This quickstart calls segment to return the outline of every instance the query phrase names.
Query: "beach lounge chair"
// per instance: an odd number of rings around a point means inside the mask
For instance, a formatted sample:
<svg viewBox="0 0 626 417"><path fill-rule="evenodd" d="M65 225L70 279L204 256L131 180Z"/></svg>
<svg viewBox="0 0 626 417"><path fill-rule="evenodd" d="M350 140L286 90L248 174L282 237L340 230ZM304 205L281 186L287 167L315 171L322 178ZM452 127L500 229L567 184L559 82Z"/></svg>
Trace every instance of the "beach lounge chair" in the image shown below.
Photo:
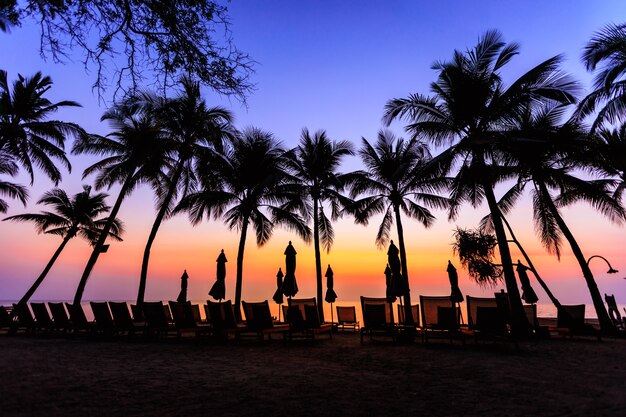
<svg viewBox="0 0 626 417"><path fill-rule="evenodd" d="M13 328L12 332L16 333L22 331L25 333L31 333L35 331L36 327L35 320L30 310L29 306L25 303L20 303L16 304L13 304L13 308L12 313L16 320L13 324Z"/></svg>
<svg viewBox="0 0 626 417"><path fill-rule="evenodd" d="M243 310L246 320L246 330L240 334L250 333L255 334L259 340L264 340L265 335L267 335L269 340L273 334L281 334L285 339L290 329L289 324L274 324L269 307L269 302L266 300L261 302L250 302L242 301Z"/></svg>
<svg viewBox="0 0 626 417"><path fill-rule="evenodd" d="M207 323L211 325L212 327L214 337L221 340L227 340L229 335L233 335L237 339L239 338L239 334L245 331L246 327L244 323L238 324L236 321L231 300L227 300L222 302L215 302L207 300L205 306L205 312L207 319Z"/></svg>
<svg viewBox="0 0 626 417"><path fill-rule="evenodd" d="M130 307L133 321L138 322L143 322L145 325L145 318L142 310L139 306L135 304L131 304Z"/></svg>
<svg viewBox="0 0 626 417"><path fill-rule="evenodd" d="M377 298L360 296L363 318L363 325L360 330L360 340L362 345L365 334L369 335L371 341L374 336L383 336L390 337L395 343L397 330L394 321L392 303L389 303L386 298Z"/></svg>
<svg viewBox="0 0 626 417"><path fill-rule="evenodd" d="M196 315L194 314L192 305L189 301L185 302L169 301L170 310L173 318L175 328L179 337L180 337L186 334L192 334L198 337L209 335L212 333L212 328L209 324L203 323L199 323L196 319ZM199 311L197 316L199 317Z"/></svg>
<svg viewBox="0 0 626 417"><path fill-rule="evenodd" d="M129 337L139 332L144 332L145 328L145 322L139 322L133 321L126 302L110 302L108 303L116 330L119 333L126 333Z"/></svg>
<svg viewBox="0 0 626 417"><path fill-rule="evenodd" d="M48 305L52 317L54 328L55 330L60 331L66 332L71 330L71 326L69 318L67 312L63 303L59 302L57 303L53 302L49 302Z"/></svg>
<svg viewBox="0 0 626 417"><path fill-rule="evenodd" d="M337 318L337 330L341 329L343 331L350 328L354 333L360 329L360 324L356 317L356 306L336 306Z"/></svg>
<svg viewBox="0 0 626 417"><path fill-rule="evenodd" d="M508 298L505 306L502 302L499 303L497 297L490 298L480 297L473 297L468 295L466 298L467 307L468 323L467 329L465 332L474 337L475 343L480 340L505 341L514 343L517 348L517 341L511 333L508 324Z"/></svg>
<svg viewBox="0 0 626 417"><path fill-rule="evenodd" d="M626 331L626 318L622 318L617 305L614 295L609 295L605 294L605 300L608 308L608 312L611 319L615 327L618 331L622 332Z"/></svg>
<svg viewBox="0 0 626 417"><path fill-rule="evenodd" d="M411 308L412 314L415 326L418 328L420 327L420 323L419 304L415 304L411 306ZM400 325L404 325L405 307L402 305L398 304L397 306L398 324Z"/></svg>
<svg viewBox="0 0 626 417"><path fill-rule="evenodd" d="M420 295L420 301L422 338L427 344L429 340L434 337L448 338L452 344L455 339L459 339L464 343L463 333L461 331L461 313L460 308L453 303L449 295L441 296L428 296Z"/></svg>
<svg viewBox="0 0 626 417"><path fill-rule="evenodd" d="M580 304L578 305L561 305L557 312L557 319L556 332L563 337L568 336L572 338L575 336L586 336L595 337L599 340L601 340L601 336L600 331L591 325L585 322L585 304Z"/></svg>
<svg viewBox="0 0 626 417"><path fill-rule="evenodd" d="M161 336L166 337L172 335L179 335L173 323L168 320L166 313L170 308L161 301L157 301L155 302L144 302L143 305L142 312L146 322L146 330L147 334L158 337ZM168 307L166 311L164 307Z"/></svg>
<svg viewBox="0 0 626 417"><path fill-rule="evenodd" d="M293 333L303 333L306 338L315 339L315 336L321 334L328 333L330 338L332 338L332 323L321 323L320 321L315 298L302 298L298 299L294 298L288 298L288 306L287 323L292 324L290 317L294 318L294 324L291 329L290 334L290 339L293 335ZM299 321L294 309L299 309L302 320L302 323L296 323Z"/></svg>
<svg viewBox="0 0 626 417"><path fill-rule="evenodd" d="M51 331L55 328L54 327L52 319L44 303L38 302L30 303L30 306L34 316L36 324L36 330Z"/></svg>
<svg viewBox="0 0 626 417"><path fill-rule="evenodd" d="M82 332L88 333L92 333L95 328L95 323L87 319L85 313L81 304L65 303L69 316L71 329L74 334Z"/></svg>
<svg viewBox="0 0 626 417"><path fill-rule="evenodd" d="M11 330L13 326L13 320L9 311L6 306L0 306L0 330L4 334L9 333Z"/></svg>
<svg viewBox="0 0 626 417"><path fill-rule="evenodd" d="M523 306L527 319L532 328L534 335L539 338L549 338L550 336L549 326L544 325L540 325L537 313L537 304L531 304L529 305L525 305Z"/></svg>
<svg viewBox="0 0 626 417"><path fill-rule="evenodd" d="M116 332L116 328L107 302L95 302L91 301L90 304L94 317L94 331L101 333L105 335L112 335Z"/></svg>

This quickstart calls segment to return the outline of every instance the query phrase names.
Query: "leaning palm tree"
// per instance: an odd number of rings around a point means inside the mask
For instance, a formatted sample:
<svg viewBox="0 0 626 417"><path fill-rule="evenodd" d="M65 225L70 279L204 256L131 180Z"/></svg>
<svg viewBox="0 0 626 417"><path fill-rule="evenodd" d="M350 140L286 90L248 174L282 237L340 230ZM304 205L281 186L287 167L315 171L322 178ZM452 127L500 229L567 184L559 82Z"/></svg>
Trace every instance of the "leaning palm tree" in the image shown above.
<svg viewBox="0 0 626 417"><path fill-rule="evenodd" d="M596 72L593 85L593 91L581 100L577 113L580 118L595 114L595 119L591 127L593 132L606 123L612 123L621 122L626 114L626 81L624 77L626 73L626 23L616 24L611 23L595 33L585 47L582 58L587 70Z"/></svg>
<svg viewBox="0 0 626 417"><path fill-rule="evenodd" d="M614 182L610 179L583 179L576 175L576 171L589 168L589 152L593 144L583 127L576 121L572 119L561 125L558 124L563 112L563 107L548 107L520 114L519 123L520 131L535 132L523 139L513 139L508 143L513 164L518 174L518 179L513 192L507 194L508 201L503 206L509 208L520 193L527 185L531 186L533 202L533 216L538 233L543 244L550 252L560 256L561 237L565 237L580 267L589 290L602 332L610 334L614 329L595 280L582 249L564 220L559 208L582 201L591 204L597 211L616 223L622 222L626 217L626 212L609 191Z"/></svg>
<svg viewBox="0 0 626 417"><path fill-rule="evenodd" d="M183 92L176 98L164 101L147 98L145 105L155 113L163 126L167 140L171 142L175 150L176 161L173 169L169 174L169 185L163 190L165 194L159 196L158 203L159 210L153 224L144 250L137 301L137 305L141 305L144 301L150 253L153 244L162 221L170 216L177 194L186 195L190 189L194 189L196 180L192 169L194 157L204 150L221 149L222 141L229 137L233 131L232 124L233 116L228 110L218 107L208 107L201 96L199 83L185 77L181 81Z"/></svg>
<svg viewBox="0 0 626 417"><path fill-rule="evenodd" d="M69 137L77 138L86 134L78 124L54 120L45 120L52 114L63 107L79 107L78 103L71 101L50 102L44 95L53 86L50 77L45 77L39 72L29 79L20 75L10 88L6 71L0 69L0 150L12 156L14 160L29 173L32 185L34 178L34 167L37 167L57 185L61 179L61 173L55 164L54 159L70 171L71 165L65 154L64 147L65 140Z"/></svg>
<svg viewBox="0 0 626 417"><path fill-rule="evenodd" d="M337 172L343 156L353 155L352 144L346 141L333 142L327 136L324 130L313 133L313 137L305 127L302 132L299 146L292 151L287 161L288 167L296 177L297 199L299 203L303 200L307 202L307 212L311 212L313 220L313 238L315 257L318 312L322 321L324 320L323 309L323 292L320 241L326 251L329 252L334 240L334 232L331 220L335 220L341 215L341 207L349 203L349 199L341 194L343 189L350 178L352 174L341 174ZM331 219L325 213L323 203L330 203L331 211ZM312 204L312 211L308 210Z"/></svg>
<svg viewBox="0 0 626 417"><path fill-rule="evenodd" d="M373 215L383 214L376 238L376 244L380 247L386 245L389 240L392 226L395 220L398 237L401 265L401 274L403 282L406 324L411 325L414 321L412 315L407 260L403 226L401 214L417 220L425 227L429 227L435 222L435 217L427 207L443 209L448 208L448 199L436 194L447 189L449 179L428 171L425 163L429 154L427 146L414 139L405 142L402 138L396 139L395 135L387 130L381 130L374 146L364 137L359 154L366 167L366 171L357 176L351 185L351 196L355 198L360 194L367 195L355 201L349 209L354 215L357 223L367 225Z"/></svg>
<svg viewBox="0 0 626 417"><path fill-rule="evenodd" d="M156 189L169 183L164 171L172 166L172 152L171 143L165 140L163 130L153 115L138 104L135 99L131 98L109 110L102 116L102 120L109 121L114 131L107 136L90 135L75 143L72 152L78 154L94 154L104 158L84 170L83 178L97 172L95 184L98 189L120 183L121 187L117 198L106 222L103 226L80 280L74 299L75 304L80 303L89 276L98 259L99 254L103 252L106 239L124 199L141 184L148 183Z"/></svg>
<svg viewBox="0 0 626 417"><path fill-rule="evenodd" d="M0 181L0 195L8 197L8 198L17 199L25 205L29 196L28 191L25 187L19 184L4 181ZM11 159L9 155L4 152L0 151L0 175L8 175L13 176L17 174L18 170L18 166ZM8 209L8 203L4 200L0 198L0 213L5 213Z"/></svg>
<svg viewBox="0 0 626 417"><path fill-rule="evenodd" d="M37 203L52 206L52 211L44 211L40 213L23 214L11 216L4 219L14 221L35 223L38 233L43 233L61 236L63 240L44 269L29 289L20 300L19 303L26 304L43 281L69 241L78 235L94 245L98 238L102 229L106 222L106 218L96 218L106 213L110 208L104 201L108 194L100 193L91 196L91 186L83 186L83 191L74 195L70 198L64 190L57 188L45 193ZM120 235L124 232L120 219L114 219L108 232L109 237L121 241Z"/></svg>
<svg viewBox="0 0 626 417"><path fill-rule="evenodd" d="M236 229L240 231L238 251L235 293L235 313L241 318L240 308L243 274L243 264L245 245L249 226L253 226L256 236L257 245L261 246L268 242L276 225L282 225L294 231L308 242L310 238L310 230L303 219L294 211L283 209L282 204L295 200L291 187L287 186L292 180L284 169L285 153L271 134L256 128L248 128L234 138L232 145L221 156L214 153L206 153L198 163L199 170L198 174L203 189L188 195L181 200L175 211L186 211L194 225L202 221L204 216L224 219L230 229Z"/></svg>
<svg viewBox="0 0 626 417"><path fill-rule="evenodd" d="M437 81L431 84L432 97L416 93L404 99L392 99L386 105L384 119L387 124L397 119L405 119L409 124L405 127L412 135L428 140L444 150L435 158L435 162L450 169L457 169L456 180L452 188L452 203L449 215L451 219L457 218L462 202L470 202L475 208L486 200L494 227L506 286L513 315L513 326L518 333L527 334L530 330L523 308L515 276L508 242L494 190L497 183L508 177L497 169L502 152L497 145L511 128L511 120L526 107L548 102L563 103L573 103L578 86L559 70L562 59L559 55L548 59L524 74L507 87L501 78L501 71L518 52L519 46L514 43L506 44L498 31L488 31L479 40L476 46L464 52L455 51L451 61L434 63L433 68L439 72Z"/></svg>

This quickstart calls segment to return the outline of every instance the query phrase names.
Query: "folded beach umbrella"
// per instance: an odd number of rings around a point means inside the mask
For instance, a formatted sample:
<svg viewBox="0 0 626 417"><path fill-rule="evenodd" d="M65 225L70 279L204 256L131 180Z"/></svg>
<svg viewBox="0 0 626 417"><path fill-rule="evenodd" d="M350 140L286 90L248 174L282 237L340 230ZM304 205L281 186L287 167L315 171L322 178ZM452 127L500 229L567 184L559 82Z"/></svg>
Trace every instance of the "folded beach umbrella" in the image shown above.
<svg viewBox="0 0 626 417"><path fill-rule="evenodd" d="M216 261L217 262L216 281L210 289L209 294L211 296L216 300L221 300L225 299L225 284L226 270L225 263L227 262L227 258L225 256L223 248L221 252Z"/></svg>
<svg viewBox="0 0 626 417"><path fill-rule="evenodd" d="M516 271L517 271L520 282L522 289L522 294L521 298L528 304L533 304L537 302L538 298L535 292L530 283L530 281L526 271L528 268L525 266L518 260Z"/></svg>
<svg viewBox="0 0 626 417"><path fill-rule="evenodd" d="M328 265L327 272L326 270L325 276L327 279L327 290L325 296L325 301L329 303L333 303L336 301L337 295L334 290L334 275L333 270L332 270L330 265ZM332 308L331 311L332 313Z"/></svg>
<svg viewBox="0 0 626 417"><path fill-rule="evenodd" d="M285 255L286 269L283 283L281 289L283 294L288 297L292 297L297 294L298 290L295 274L296 264L296 255L297 253L290 240L289 243L284 253Z"/></svg>
<svg viewBox="0 0 626 417"><path fill-rule="evenodd" d="M401 264L399 256L399 250L391 240L390 245L387 253L388 257L388 265L391 270L391 291L393 296L399 297L404 295L406 290L406 286L403 277L401 273Z"/></svg>
<svg viewBox="0 0 626 417"><path fill-rule="evenodd" d="M462 294L458 285L458 276L456 268L452 265L451 261L448 261L447 271L451 287L451 294L450 298L453 303L462 302L464 301L464 297Z"/></svg>
<svg viewBox="0 0 626 417"><path fill-rule="evenodd" d="M277 289L272 298L276 304L283 304L284 302L282 290L282 285L283 281L282 280L284 275L281 268L280 267L276 276L277 280ZM279 311L280 313L280 308Z"/></svg>
<svg viewBox="0 0 626 417"><path fill-rule="evenodd" d="M181 290L177 298L177 302L186 302L187 300L188 275L186 271L185 269L181 277Z"/></svg>

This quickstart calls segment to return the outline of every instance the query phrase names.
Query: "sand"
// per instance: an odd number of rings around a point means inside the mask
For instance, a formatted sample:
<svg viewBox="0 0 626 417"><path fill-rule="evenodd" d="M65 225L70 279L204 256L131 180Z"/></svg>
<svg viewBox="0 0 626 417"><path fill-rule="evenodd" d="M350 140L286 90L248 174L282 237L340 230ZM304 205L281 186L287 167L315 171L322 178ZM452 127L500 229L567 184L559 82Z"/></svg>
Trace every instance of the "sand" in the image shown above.
<svg viewBox="0 0 626 417"><path fill-rule="evenodd" d="M325 338L311 342L255 341L249 340L219 344L207 341L185 340L146 341L139 338L131 340L96 340L84 337L0 336L0 416L46 415L50 416L124 415L144 416L204 416L366 416L390 415L397 416L622 416L626 409L626 339L557 339L521 342L519 352L509 343L469 343L464 346L443 341L427 344L398 345L382 339L361 345L357 334L335 334L332 340Z"/></svg>

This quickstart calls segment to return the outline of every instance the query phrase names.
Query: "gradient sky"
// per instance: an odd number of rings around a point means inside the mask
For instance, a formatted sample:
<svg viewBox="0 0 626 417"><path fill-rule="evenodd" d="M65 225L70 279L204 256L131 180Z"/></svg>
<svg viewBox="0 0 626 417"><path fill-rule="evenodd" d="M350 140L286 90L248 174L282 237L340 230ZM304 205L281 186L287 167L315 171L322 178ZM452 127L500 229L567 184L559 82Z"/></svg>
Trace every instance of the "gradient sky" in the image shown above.
<svg viewBox="0 0 626 417"><path fill-rule="evenodd" d="M521 51L504 72L508 82L549 57L565 54L565 69L587 88L591 78L580 62L580 51L593 32L608 23L626 21L626 7L622 1L471 1L422 2L414 1L256 1L229 2L231 27L236 45L258 62L253 80L257 87L245 107L236 101L205 91L206 101L232 109L238 127L255 126L272 132L288 147L296 146L303 126L312 131L324 128L332 139L348 139L358 146L362 137L375 140L386 100L418 92L425 93L437 74L430 68L434 61L450 59L454 49L470 49L487 29L499 29L506 40L521 43ZM222 247L227 255L227 297L233 298L238 233L213 220L192 228L182 215L163 223L152 252L146 299L175 299L183 269L189 272L189 298L203 300L215 278L215 261ZM58 64L40 59L37 27L28 23L8 34L0 33L1 67L8 71L10 80L39 71L51 76L55 84L47 96L54 101L69 99L80 102L83 107L59 112L58 118L79 123L89 131L106 134L109 128L98 120L106 108L91 89L95 74L86 73L77 54L74 63ZM466 208L455 222L448 222L444 212L436 212L439 221L428 230L414 222L405 221L411 294L449 294L446 270L448 258L459 268L460 286L464 294L483 295L494 291L471 282L450 250L455 227L474 227L487 210ZM128 228L123 242L114 244L95 266L83 299L135 299L142 254L155 212L151 191L141 189L125 201L119 214ZM336 241L330 253L322 256L323 269L330 263L335 273L335 287L340 300L357 300L359 295L383 296L386 250L377 249L374 242L379 221L373 219L367 228L346 218L336 223ZM61 241L58 237L37 235L32 224L0 223L0 300L18 299L32 283ZM284 267L284 249L290 239L298 252L299 297L315 296L313 248L295 236L278 229L269 243L260 249L249 237L244 262L243 298L252 301L272 298L278 267ZM601 293L615 293L620 303L626 298L625 228L611 223L587 207L579 206L564 210L564 216L587 256L602 254L624 273L609 276L601 259L591 263ZM565 243L560 262L541 249L534 232L529 200L517 207L510 219L517 234L555 295L564 303L590 303L590 298L579 269ZM70 243L33 299L71 299L89 254L88 244L77 239ZM72 174L65 173L61 187L73 195L93 178L80 179L83 169L95 160L71 155ZM37 172L27 209L13 201L7 215L40 211L35 201L53 185ZM357 157L345 161L342 170L361 169ZM550 302L538 285L534 285L541 302ZM111 205L117 194L117 187L109 190ZM391 126L396 134L403 135L401 124ZM23 175L17 181L29 182Z"/></svg>

